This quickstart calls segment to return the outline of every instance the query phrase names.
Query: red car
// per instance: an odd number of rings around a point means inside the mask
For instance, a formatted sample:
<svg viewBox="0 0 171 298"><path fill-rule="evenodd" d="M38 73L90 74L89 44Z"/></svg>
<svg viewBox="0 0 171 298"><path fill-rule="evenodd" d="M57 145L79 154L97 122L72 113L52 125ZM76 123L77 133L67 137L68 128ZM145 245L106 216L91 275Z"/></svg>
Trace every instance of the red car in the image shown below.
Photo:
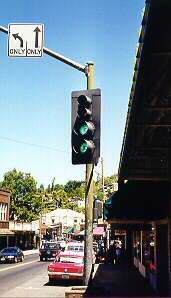
<svg viewBox="0 0 171 298"><path fill-rule="evenodd" d="M84 254L85 253L81 252L63 251L65 252L60 252L58 256L55 260L53 264L52 262L48 267L48 270L49 282L51 282L54 280L78 280L83 281L84 260Z"/></svg>

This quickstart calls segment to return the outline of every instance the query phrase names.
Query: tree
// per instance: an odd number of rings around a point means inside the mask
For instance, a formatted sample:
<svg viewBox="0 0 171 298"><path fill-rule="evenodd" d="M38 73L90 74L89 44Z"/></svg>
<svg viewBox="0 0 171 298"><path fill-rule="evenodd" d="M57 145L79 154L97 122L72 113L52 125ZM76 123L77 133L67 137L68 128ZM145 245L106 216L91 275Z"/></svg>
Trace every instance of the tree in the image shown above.
<svg viewBox="0 0 171 298"><path fill-rule="evenodd" d="M71 209L79 212L83 212L85 211L83 207L82 208L78 207L78 200L85 200L85 183L82 181L70 180L64 185L59 184L55 184L55 177L50 186L50 183L46 189L42 183L37 189L37 183L35 179L28 173L24 173L15 169L6 173L2 182L0 182L0 188L4 188L11 191L10 220L17 218L17 220L30 221L37 219L40 215L40 213L44 213L57 209L55 208ZM104 196L101 179L98 176L98 180L94 184L94 193L99 199L103 200ZM104 185L107 189L107 192L113 191L112 188L113 183L117 181L117 175L112 175L104 178Z"/></svg>
<svg viewBox="0 0 171 298"><path fill-rule="evenodd" d="M15 169L12 169L14 170L8 172L4 175L4 179L2 182L2 187L7 189L11 191L10 217L12 220L16 218L19 220L27 221L31 221L37 218L40 212L41 206L41 200L40 196L37 196L37 191L36 184L37 184L34 178L28 173L24 173Z"/></svg>
<svg viewBox="0 0 171 298"><path fill-rule="evenodd" d="M64 190L66 191L68 198L68 208L73 209L71 210L82 212L83 208L80 209L78 206L78 200L84 200L85 196L85 183L83 181L69 180L65 186L64 185Z"/></svg>
<svg viewBox="0 0 171 298"><path fill-rule="evenodd" d="M112 175L107 177L104 177L104 185L105 195L107 192L109 196L110 195L113 193L113 188L114 182L115 184L118 180L118 178L117 174ZM104 196L102 184L102 179L99 179L99 175L98 178L94 185L94 194L97 195L98 199L103 200Z"/></svg>

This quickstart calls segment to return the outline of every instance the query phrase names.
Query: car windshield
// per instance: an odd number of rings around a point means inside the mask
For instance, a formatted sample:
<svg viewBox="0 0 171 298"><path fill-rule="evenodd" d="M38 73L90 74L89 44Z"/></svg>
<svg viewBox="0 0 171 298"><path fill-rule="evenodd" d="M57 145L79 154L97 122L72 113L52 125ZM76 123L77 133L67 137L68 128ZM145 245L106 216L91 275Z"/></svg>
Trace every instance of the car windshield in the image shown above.
<svg viewBox="0 0 171 298"><path fill-rule="evenodd" d="M41 247L41 249L60 249L60 248L59 244L55 243L44 243Z"/></svg>
<svg viewBox="0 0 171 298"><path fill-rule="evenodd" d="M69 246L68 246L66 250L71 251L83 251L83 246L77 246L71 245Z"/></svg>
<svg viewBox="0 0 171 298"><path fill-rule="evenodd" d="M17 249L15 248L6 248L1 251L3 253L16 253L17 251Z"/></svg>
<svg viewBox="0 0 171 298"><path fill-rule="evenodd" d="M58 258L57 257L56 262L67 263L82 264L83 264L83 257L76 257L66 256L62 256Z"/></svg>

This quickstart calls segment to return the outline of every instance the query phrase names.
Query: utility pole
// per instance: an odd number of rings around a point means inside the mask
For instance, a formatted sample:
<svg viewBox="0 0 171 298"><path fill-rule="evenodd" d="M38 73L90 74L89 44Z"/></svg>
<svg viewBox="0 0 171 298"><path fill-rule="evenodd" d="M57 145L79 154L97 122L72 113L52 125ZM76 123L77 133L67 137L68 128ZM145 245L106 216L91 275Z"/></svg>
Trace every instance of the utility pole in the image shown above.
<svg viewBox="0 0 171 298"><path fill-rule="evenodd" d="M84 285L87 286L90 280L91 280L93 259L93 174L94 164L86 164L86 183L85 204L85 248L84 257L85 255L84 263L85 267L84 272ZM89 62L87 65L87 89L93 89L94 87L94 66L93 62Z"/></svg>
<svg viewBox="0 0 171 298"><path fill-rule="evenodd" d="M40 241L39 242L39 246L41 246L42 234L42 222L43 208L44 199L43 201L44 198L44 195L41 195L41 211L39 221L39 235Z"/></svg>
<svg viewBox="0 0 171 298"><path fill-rule="evenodd" d="M104 161L102 157L101 160L101 170L102 182L102 186L103 198L103 202L104 200Z"/></svg>

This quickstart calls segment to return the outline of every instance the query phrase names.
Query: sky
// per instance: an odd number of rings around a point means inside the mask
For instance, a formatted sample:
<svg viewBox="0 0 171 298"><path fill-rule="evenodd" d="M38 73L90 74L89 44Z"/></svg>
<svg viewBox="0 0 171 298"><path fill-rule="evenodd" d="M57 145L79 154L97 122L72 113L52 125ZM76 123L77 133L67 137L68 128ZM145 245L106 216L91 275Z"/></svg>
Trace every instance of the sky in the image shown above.
<svg viewBox="0 0 171 298"><path fill-rule="evenodd" d="M126 116L135 60L135 55L142 18L142 11L146 0L51 0L47 1L43 0L6 0L1 2L0 19L0 26L8 28L9 24L23 23L44 24L44 46L84 66L88 61L94 61L95 77L94 88L100 88L102 93L101 126L101 156L104 162L104 176L109 176L117 173L125 125ZM72 165L71 160L71 91L87 89L87 81L85 75L81 72L45 54L41 57L8 57L7 53L8 35L0 31L0 119L0 180L2 180L5 173L15 168L19 171L31 174L39 184L43 183L46 186L51 183L55 176L55 183L65 184L70 180L85 180L85 165ZM102 171L100 162L95 168L94 178Z"/></svg>

